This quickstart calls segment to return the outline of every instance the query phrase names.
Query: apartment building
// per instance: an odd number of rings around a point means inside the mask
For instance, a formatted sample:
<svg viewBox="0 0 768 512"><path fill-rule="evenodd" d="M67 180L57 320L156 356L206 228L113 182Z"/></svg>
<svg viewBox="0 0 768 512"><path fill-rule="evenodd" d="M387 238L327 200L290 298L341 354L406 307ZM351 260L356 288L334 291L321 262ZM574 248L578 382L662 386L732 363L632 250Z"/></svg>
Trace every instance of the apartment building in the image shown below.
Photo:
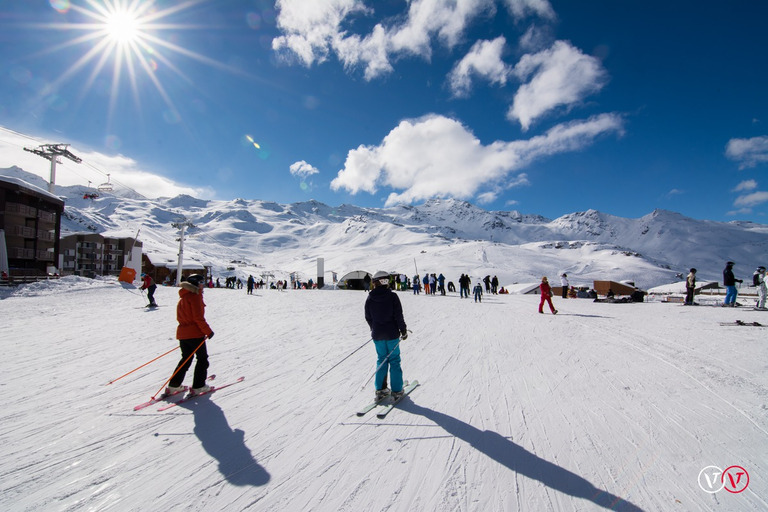
<svg viewBox="0 0 768 512"><path fill-rule="evenodd" d="M15 177L0 176L0 269L9 274L11 278L23 279L44 277L56 272L55 265L58 259L61 218L64 208L64 201L44 190Z"/></svg>
<svg viewBox="0 0 768 512"><path fill-rule="evenodd" d="M93 277L97 275L119 275L123 266L130 266L140 270L141 254L143 243L131 237L106 237L100 234L92 233L76 233L62 237L60 243L60 254L59 265L62 275L77 275L87 277Z"/></svg>

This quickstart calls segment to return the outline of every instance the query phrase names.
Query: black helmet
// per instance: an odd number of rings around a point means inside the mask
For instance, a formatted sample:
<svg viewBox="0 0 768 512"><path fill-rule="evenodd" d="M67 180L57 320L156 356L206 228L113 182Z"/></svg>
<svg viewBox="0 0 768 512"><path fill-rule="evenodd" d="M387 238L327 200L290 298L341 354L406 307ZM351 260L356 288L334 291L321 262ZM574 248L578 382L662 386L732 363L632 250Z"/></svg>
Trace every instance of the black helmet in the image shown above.
<svg viewBox="0 0 768 512"><path fill-rule="evenodd" d="M199 274L194 274L186 278L186 281L195 286L199 286L205 283L205 277Z"/></svg>
<svg viewBox="0 0 768 512"><path fill-rule="evenodd" d="M732 261L728 261L726 264L726 266L733 266L734 264L734 262Z"/></svg>
<svg viewBox="0 0 768 512"><path fill-rule="evenodd" d="M692 273L696 273L697 271L697 269L695 268L691 268L690 271Z"/></svg>

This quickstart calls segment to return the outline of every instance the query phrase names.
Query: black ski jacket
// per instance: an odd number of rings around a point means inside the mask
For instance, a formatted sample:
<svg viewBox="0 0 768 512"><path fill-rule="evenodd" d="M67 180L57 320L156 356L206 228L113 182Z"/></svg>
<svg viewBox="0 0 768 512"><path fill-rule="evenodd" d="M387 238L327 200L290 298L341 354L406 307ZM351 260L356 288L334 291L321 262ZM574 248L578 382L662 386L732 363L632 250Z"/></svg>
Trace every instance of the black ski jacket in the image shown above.
<svg viewBox="0 0 768 512"><path fill-rule="evenodd" d="M723 286L735 286L736 281L740 283L744 281L735 278L734 274L730 267L726 267L723 272Z"/></svg>
<svg viewBox="0 0 768 512"><path fill-rule="evenodd" d="M390 340L398 338L400 334L406 331L406 324L404 320L402 307L398 296L391 290L387 287L381 286L373 289L367 296L365 307L365 318L371 330L371 336L374 341L385 340Z"/></svg>

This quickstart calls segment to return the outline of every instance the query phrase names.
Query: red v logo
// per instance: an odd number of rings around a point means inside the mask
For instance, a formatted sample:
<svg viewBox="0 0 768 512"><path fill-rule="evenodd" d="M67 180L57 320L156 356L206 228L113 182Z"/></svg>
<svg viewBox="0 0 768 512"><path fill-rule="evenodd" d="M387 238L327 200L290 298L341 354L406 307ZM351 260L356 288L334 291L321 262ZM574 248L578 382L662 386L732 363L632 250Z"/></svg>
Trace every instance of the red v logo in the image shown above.
<svg viewBox="0 0 768 512"><path fill-rule="evenodd" d="M732 473L728 473L728 477L730 481L733 488L736 488L736 485L740 482L741 478L741 476L745 473L739 472L735 474L737 475L737 477L735 483L734 480L734 476Z"/></svg>

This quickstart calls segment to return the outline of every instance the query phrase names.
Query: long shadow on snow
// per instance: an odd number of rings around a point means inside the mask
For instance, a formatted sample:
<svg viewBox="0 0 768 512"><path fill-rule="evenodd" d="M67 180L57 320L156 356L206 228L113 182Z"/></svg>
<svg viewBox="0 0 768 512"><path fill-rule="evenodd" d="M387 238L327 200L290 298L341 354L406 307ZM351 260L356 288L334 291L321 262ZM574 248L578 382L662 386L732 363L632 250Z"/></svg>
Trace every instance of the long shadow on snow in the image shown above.
<svg viewBox="0 0 768 512"><path fill-rule="evenodd" d="M574 497L588 500L607 509L625 512L642 512L641 508L624 499L597 488L587 480L566 469L537 456L506 438L493 431L481 430L453 417L425 407L420 406L409 400L403 402L402 409L410 413L420 415L434 422L450 434L468 443L477 450L511 470L519 474L538 481L552 489Z"/></svg>
<svg viewBox="0 0 768 512"><path fill-rule="evenodd" d="M244 431L237 429L232 430L221 408L207 396L201 400L186 402L178 406L192 411L195 424L194 431L206 452L218 461L219 471L229 483L239 486L261 486L267 484L271 478L269 473L254 458L250 450L244 443Z"/></svg>

